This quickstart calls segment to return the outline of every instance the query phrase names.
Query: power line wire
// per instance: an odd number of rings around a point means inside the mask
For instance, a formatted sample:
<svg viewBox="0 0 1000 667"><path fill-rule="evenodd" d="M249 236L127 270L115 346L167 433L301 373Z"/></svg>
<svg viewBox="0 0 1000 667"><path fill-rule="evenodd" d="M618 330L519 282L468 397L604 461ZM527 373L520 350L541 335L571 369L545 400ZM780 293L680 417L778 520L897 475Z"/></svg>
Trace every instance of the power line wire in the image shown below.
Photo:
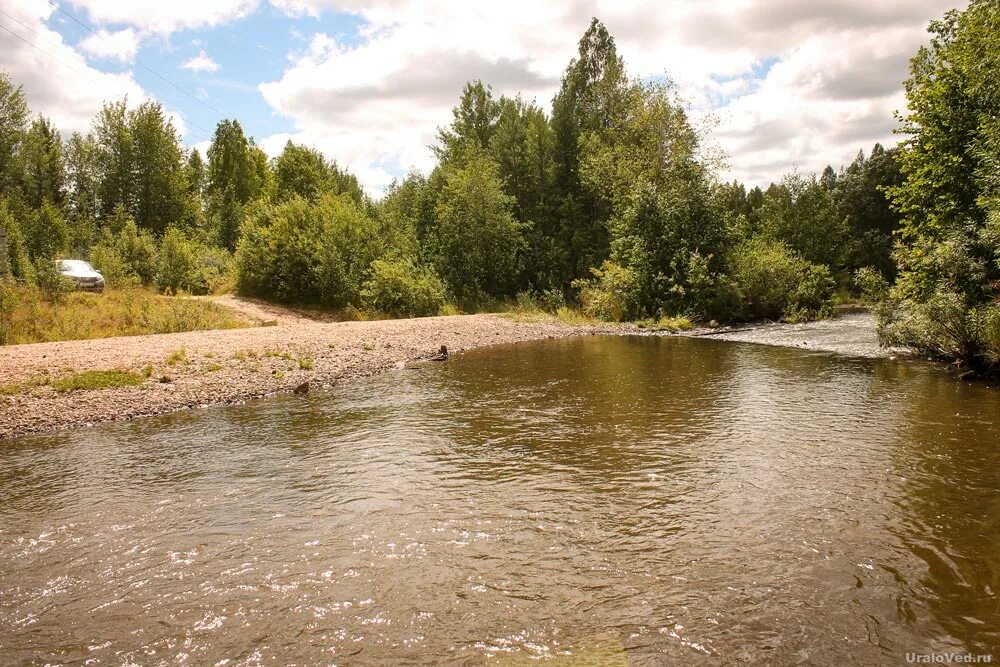
<svg viewBox="0 0 1000 667"><path fill-rule="evenodd" d="M160 74L142 62L137 58L132 58L133 62L174 88L194 101L217 115L223 119L227 118L226 114L209 104L200 99L164 76ZM96 30L75 16L58 5L55 6L57 10L91 33L100 37Z"/></svg>
<svg viewBox="0 0 1000 667"><path fill-rule="evenodd" d="M89 76L97 82L96 76L93 71L87 72L82 71L58 57L29 41L4 25L0 24L0 28L17 39L80 75ZM37 37L57 45L62 44L47 39L42 35L16 18L0 9L0 14L13 21ZM143 67L184 93L210 110L224 118L223 114L209 105L205 104L165 78L143 64L139 63ZM182 116L185 123L203 132L208 139L212 136L212 132L189 119ZM92 32L94 31L81 23L86 28Z"/></svg>

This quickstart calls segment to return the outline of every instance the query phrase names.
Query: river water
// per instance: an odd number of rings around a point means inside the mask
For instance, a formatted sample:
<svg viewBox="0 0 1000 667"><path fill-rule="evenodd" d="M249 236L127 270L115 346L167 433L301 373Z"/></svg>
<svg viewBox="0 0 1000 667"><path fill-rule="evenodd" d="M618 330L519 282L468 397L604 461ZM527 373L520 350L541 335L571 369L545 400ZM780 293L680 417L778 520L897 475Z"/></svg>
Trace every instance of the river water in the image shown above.
<svg viewBox="0 0 1000 667"><path fill-rule="evenodd" d="M0 664L40 663L242 665L536 664L653 665L900 665L908 653L1000 653L1000 391L955 382L931 366L699 339L595 336L484 349L424 369L395 372L304 397L288 396L0 443Z"/></svg>

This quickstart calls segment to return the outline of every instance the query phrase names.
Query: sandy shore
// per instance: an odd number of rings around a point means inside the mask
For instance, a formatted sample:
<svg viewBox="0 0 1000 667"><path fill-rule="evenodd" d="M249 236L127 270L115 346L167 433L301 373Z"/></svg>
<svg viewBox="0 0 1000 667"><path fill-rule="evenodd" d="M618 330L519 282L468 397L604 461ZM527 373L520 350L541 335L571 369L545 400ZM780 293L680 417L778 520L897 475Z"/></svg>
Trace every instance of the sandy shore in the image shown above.
<svg viewBox="0 0 1000 667"><path fill-rule="evenodd" d="M0 397L0 438L102 422L127 419L202 406L238 402L278 392L288 392L307 380L313 390L347 379L375 374L406 362L432 356L442 344L454 352L483 346L610 331L608 327L575 327L558 323L523 323L493 315L472 315L386 321L325 323L293 318L279 318L272 327L61 342L0 347L0 386L23 385L31 388ZM120 369L150 376L140 386L62 393L36 381L40 376L60 377L88 370Z"/></svg>

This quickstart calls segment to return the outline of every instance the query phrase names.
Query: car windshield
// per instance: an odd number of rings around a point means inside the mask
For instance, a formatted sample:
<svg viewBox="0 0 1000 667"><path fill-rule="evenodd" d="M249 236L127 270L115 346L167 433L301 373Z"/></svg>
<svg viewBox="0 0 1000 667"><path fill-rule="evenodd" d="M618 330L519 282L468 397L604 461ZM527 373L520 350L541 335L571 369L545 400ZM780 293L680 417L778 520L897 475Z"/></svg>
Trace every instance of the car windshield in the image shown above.
<svg viewBox="0 0 1000 667"><path fill-rule="evenodd" d="M60 260L61 270L66 271L94 271L93 267L87 262L80 260Z"/></svg>

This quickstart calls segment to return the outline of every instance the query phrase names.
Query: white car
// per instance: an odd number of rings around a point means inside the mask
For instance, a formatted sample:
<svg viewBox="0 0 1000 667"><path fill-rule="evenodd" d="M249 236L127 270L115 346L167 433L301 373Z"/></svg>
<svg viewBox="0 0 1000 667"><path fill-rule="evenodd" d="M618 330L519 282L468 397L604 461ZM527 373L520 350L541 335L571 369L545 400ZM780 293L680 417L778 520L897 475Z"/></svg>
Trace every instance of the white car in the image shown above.
<svg viewBox="0 0 1000 667"><path fill-rule="evenodd" d="M79 289L97 292L103 292L105 285L105 280L102 274L94 269L88 262L82 260L66 259L56 260L57 269L63 277L68 279Z"/></svg>

